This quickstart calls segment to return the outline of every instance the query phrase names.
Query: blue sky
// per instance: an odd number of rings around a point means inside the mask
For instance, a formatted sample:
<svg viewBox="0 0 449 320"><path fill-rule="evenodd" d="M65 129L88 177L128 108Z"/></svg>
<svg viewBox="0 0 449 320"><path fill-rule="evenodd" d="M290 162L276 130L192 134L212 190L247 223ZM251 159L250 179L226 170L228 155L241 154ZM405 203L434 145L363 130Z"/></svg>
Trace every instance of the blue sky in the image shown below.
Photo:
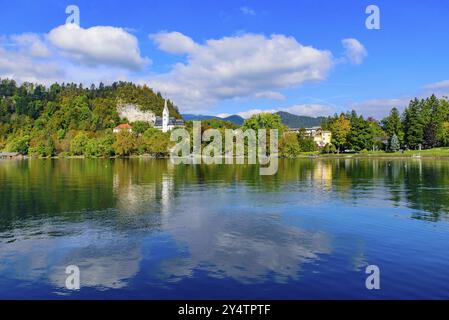
<svg viewBox="0 0 449 320"><path fill-rule="evenodd" d="M449 94L449 2L437 0L425 1L364 1L360 0L270 1L66 1L8 1L0 0L0 78L13 77L17 80L50 83L54 81L68 81L92 83L126 80L147 84L174 101L183 113L230 114L238 113L247 116L260 110L274 111L283 110L298 114L317 116L354 109L367 116L383 117L392 106L404 107L409 99L416 96L423 97L434 92L439 95ZM366 7L372 3L380 8L380 30L369 30L365 27ZM80 8L80 26L76 29L65 26L67 15L64 9L72 4Z"/></svg>

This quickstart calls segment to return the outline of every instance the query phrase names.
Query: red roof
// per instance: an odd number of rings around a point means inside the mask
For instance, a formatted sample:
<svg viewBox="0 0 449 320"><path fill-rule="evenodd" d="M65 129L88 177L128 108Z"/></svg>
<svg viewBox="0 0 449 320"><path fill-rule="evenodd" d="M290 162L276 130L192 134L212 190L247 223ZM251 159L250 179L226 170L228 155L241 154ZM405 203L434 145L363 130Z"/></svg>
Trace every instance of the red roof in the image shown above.
<svg viewBox="0 0 449 320"><path fill-rule="evenodd" d="M132 129L132 126L128 124L122 124L118 125L115 129Z"/></svg>

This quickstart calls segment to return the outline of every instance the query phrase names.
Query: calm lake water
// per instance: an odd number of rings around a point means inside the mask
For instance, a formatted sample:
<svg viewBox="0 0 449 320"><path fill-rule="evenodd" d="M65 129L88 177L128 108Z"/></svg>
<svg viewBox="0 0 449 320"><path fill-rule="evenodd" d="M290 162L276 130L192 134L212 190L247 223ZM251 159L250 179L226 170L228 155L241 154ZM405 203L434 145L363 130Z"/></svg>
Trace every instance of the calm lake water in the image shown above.
<svg viewBox="0 0 449 320"><path fill-rule="evenodd" d="M365 160L349 159L280 161L278 175L261 178L257 166L173 166L169 161L134 159L129 160L54 160L0 161L0 298L24 298L65 299L69 298L198 299L315 299L346 298L369 299L389 298L410 299L449 299L449 160ZM65 267L76 264L81 270L81 288L78 292L65 289ZM370 291L365 288L365 270L368 265L377 265L381 272L381 290Z"/></svg>

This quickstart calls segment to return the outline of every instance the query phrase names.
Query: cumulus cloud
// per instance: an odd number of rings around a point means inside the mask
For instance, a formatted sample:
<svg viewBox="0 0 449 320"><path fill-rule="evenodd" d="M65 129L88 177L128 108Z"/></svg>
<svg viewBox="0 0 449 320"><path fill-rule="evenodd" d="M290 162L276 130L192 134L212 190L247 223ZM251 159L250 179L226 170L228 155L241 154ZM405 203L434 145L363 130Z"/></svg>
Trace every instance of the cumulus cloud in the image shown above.
<svg viewBox="0 0 449 320"><path fill-rule="evenodd" d="M121 28L117 28L109 26L98 26L84 29L74 24L66 24L51 30L48 36L49 42L59 49L68 57L79 63L94 67L101 65L107 65L129 69L134 71L141 69L151 61L147 58L141 57L137 38Z"/></svg>
<svg viewBox="0 0 449 320"><path fill-rule="evenodd" d="M56 81L60 79L64 76L65 72L57 63L49 61L36 61L31 55L24 53L19 50L7 50L4 48L0 47L0 78L11 78L19 81L23 81L43 83L48 83Z"/></svg>
<svg viewBox="0 0 449 320"><path fill-rule="evenodd" d="M181 33L177 32L160 32L160 33L149 35L149 38L153 40L154 42L158 44L158 48L164 51L175 54L181 54L193 52L197 46L191 38L186 36Z"/></svg>
<svg viewBox="0 0 449 320"><path fill-rule="evenodd" d="M368 53L364 46L356 39L352 38L347 38L349 39L343 39L342 42L343 46L345 49L345 55L348 60L353 64L360 65L366 57Z"/></svg>
<svg viewBox="0 0 449 320"><path fill-rule="evenodd" d="M51 52L48 46L41 38L41 37L36 34L30 33L26 33L18 35L12 35L11 39L17 46L20 50L28 52L31 56L36 57L45 58L50 56Z"/></svg>
<svg viewBox="0 0 449 320"><path fill-rule="evenodd" d="M307 82L325 80L334 64L333 55L328 51L318 49L300 44L295 38L282 35L273 35L269 37L253 34L246 34L209 40L202 44L195 43L192 39L180 33L164 32L152 37L160 49L172 53L187 53L187 63L177 63L169 73L157 76L152 79L151 85L168 96L186 110L193 110L214 104L218 101L227 99L256 96L270 96L280 99L281 95L277 90L300 85Z"/></svg>
<svg viewBox="0 0 449 320"><path fill-rule="evenodd" d="M75 25L65 25L53 29L47 34L26 33L8 36L0 36L0 78L12 78L20 82L26 81L47 84L55 82L74 82L87 84L100 82L109 83L119 80L133 80L133 72L140 70L151 61L147 58L141 57L137 38L120 28L108 27L93 27L89 29L83 29Z"/></svg>

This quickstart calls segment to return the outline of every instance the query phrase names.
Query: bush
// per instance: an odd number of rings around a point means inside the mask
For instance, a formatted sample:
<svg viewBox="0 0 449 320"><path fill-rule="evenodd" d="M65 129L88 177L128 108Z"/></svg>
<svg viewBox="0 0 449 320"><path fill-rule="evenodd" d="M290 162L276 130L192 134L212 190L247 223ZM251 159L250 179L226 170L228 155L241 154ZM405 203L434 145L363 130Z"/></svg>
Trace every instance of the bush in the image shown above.
<svg viewBox="0 0 449 320"><path fill-rule="evenodd" d="M336 147L332 144L326 144L324 148L322 149L322 153L326 153L327 154L332 153L336 153L337 151Z"/></svg>
<svg viewBox="0 0 449 320"><path fill-rule="evenodd" d="M47 141L39 141L34 143L34 146L29 148L29 154L34 156L45 157L50 157L54 155L55 153L55 146L53 140L49 140Z"/></svg>
<svg viewBox="0 0 449 320"><path fill-rule="evenodd" d="M281 156L291 158L297 157L300 153L301 151L300 146L298 142L298 138L296 134L294 133L286 133L282 139L281 142L280 146Z"/></svg>
<svg viewBox="0 0 449 320"><path fill-rule="evenodd" d="M73 138L70 144L70 152L74 155L82 155L85 153L85 149L89 139L85 133L80 133L74 138Z"/></svg>
<svg viewBox="0 0 449 320"><path fill-rule="evenodd" d="M300 148L302 152L313 152L318 150L318 147L316 143L313 138L305 136L300 136L298 140Z"/></svg>
<svg viewBox="0 0 449 320"><path fill-rule="evenodd" d="M17 152L23 155L28 154L29 149L30 137L27 135L15 138L7 144L6 149L11 152Z"/></svg>
<svg viewBox="0 0 449 320"><path fill-rule="evenodd" d="M137 145L135 136L131 133L126 131L121 131L121 132L117 134L116 139L113 145L113 148L116 155L121 156L127 156L133 153L136 149Z"/></svg>
<svg viewBox="0 0 449 320"><path fill-rule="evenodd" d="M145 146L145 151L157 157L161 157L165 156L169 154L169 150L171 143L169 134L165 133L153 128L149 128L151 129L146 130L143 136L143 142Z"/></svg>
<svg viewBox="0 0 449 320"><path fill-rule="evenodd" d="M140 135L144 133L144 132L150 128L150 127L149 123L142 121L137 121L133 123L132 122L133 131L135 134Z"/></svg>
<svg viewBox="0 0 449 320"><path fill-rule="evenodd" d="M97 139L89 139L84 147L84 150L83 155L87 157L98 157L100 153L99 150L99 145Z"/></svg>

